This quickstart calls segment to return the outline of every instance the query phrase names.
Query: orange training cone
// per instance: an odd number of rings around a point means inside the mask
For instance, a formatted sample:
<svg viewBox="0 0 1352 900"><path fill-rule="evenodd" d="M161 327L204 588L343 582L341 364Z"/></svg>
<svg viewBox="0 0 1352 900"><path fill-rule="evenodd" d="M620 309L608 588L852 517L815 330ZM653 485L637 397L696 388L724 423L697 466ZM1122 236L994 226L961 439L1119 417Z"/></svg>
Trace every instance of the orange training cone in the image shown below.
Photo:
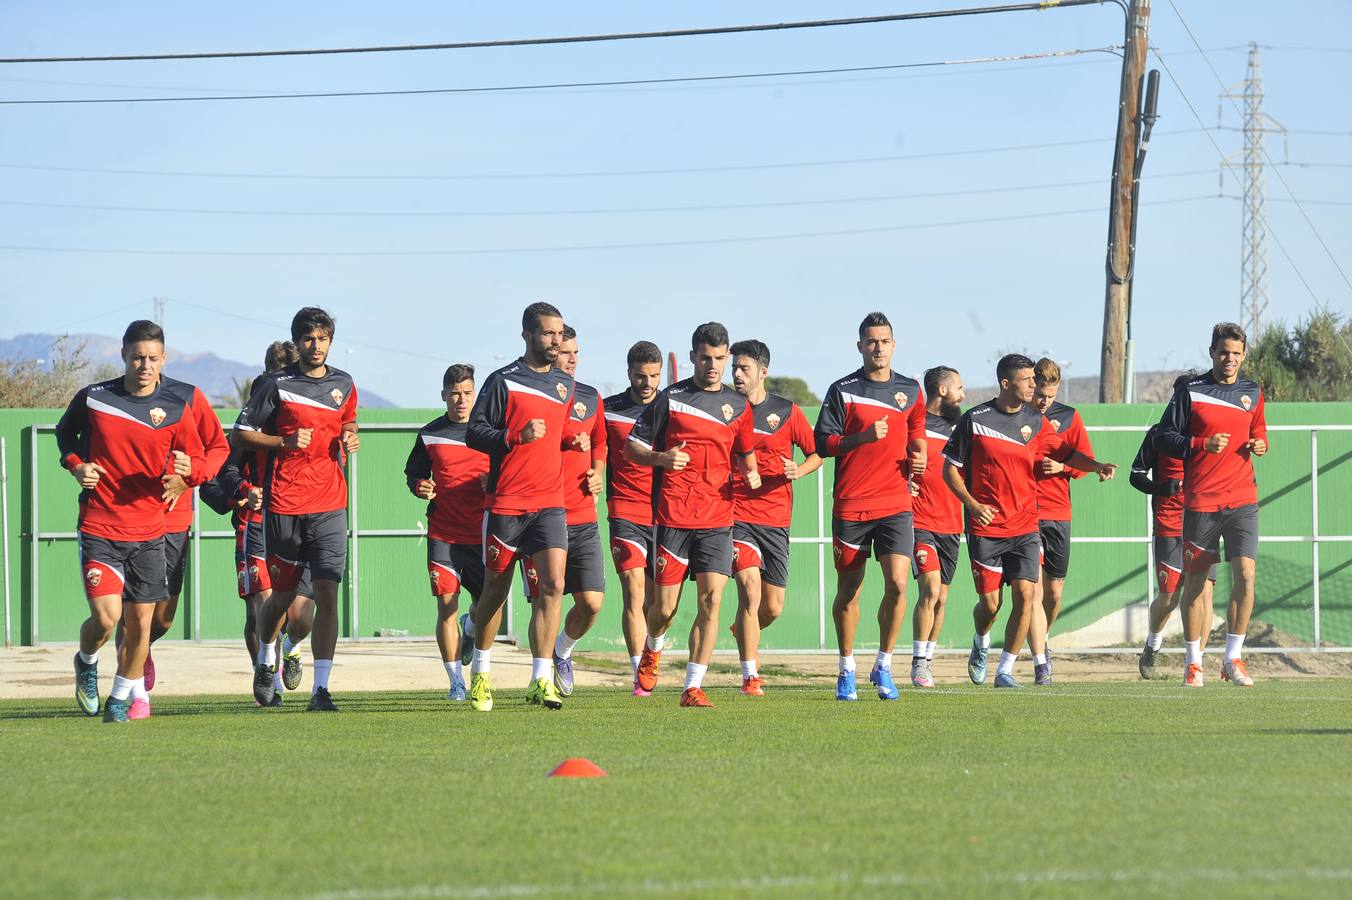
<svg viewBox="0 0 1352 900"><path fill-rule="evenodd" d="M607 773L589 760L584 758L570 758L564 760L549 773L547 777L585 778L606 777Z"/></svg>

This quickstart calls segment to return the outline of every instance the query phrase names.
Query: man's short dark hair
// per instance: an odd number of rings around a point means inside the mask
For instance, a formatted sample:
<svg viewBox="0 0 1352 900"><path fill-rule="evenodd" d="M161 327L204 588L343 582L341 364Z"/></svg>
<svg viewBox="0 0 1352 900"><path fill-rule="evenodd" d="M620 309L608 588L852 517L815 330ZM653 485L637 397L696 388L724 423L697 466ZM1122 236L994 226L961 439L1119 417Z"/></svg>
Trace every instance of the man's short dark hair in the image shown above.
<svg viewBox="0 0 1352 900"><path fill-rule="evenodd" d="M563 340L576 340L577 336L576 330L570 325L565 324L563 330L562 336Z"/></svg>
<svg viewBox="0 0 1352 900"><path fill-rule="evenodd" d="M133 321L127 326L122 339L123 349L134 343L145 341L157 341L163 344L165 340L162 328L155 321L141 319Z"/></svg>
<svg viewBox="0 0 1352 900"><path fill-rule="evenodd" d="M866 331L871 328L878 327L887 327L890 331L892 327L886 315L878 310L867 314L861 322L859 326L859 337L862 341Z"/></svg>
<svg viewBox="0 0 1352 900"><path fill-rule="evenodd" d="M734 358L741 356L745 356L755 360L760 367L768 369L770 362L770 352L768 347L764 342L753 339L738 341L730 347L730 355Z"/></svg>
<svg viewBox="0 0 1352 900"><path fill-rule="evenodd" d="M299 353L294 343L290 341L273 341L265 351L264 366L266 372L276 371L299 361Z"/></svg>
<svg viewBox="0 0 1352 900"><path fill-rule="evenodd" d="M709 322L701 325L693 332L691 340L691 350L698 350L701 346L717 347L726 347L729 342L729 336L726 327L716 322Z"/></svg>
<svg viewBox="0 0 1352 900"><path fill-rule="evenodd" d="M1247 350L1247 335L1241 326L1232 322L1222 322L1214 325L1209 349L1214 352L1223 340L1239 340Z"/></svg>
<svg viewBox="0 0 1352 900"><path fill-rule="evenodd" d="M473 364L463 363L457 363L448 367L443 376L443 389L447 389L459 383L467 380L473 382L475 378L475 370Z"/></svg>
<svg viewBox="0 0 1352 900"><path fill-rule="evenodd" d="M996 368L997 383L1002 382L1007 379L1012 379L1014 373L1023 369L1034 369L1034 361L1022 354L1007 354L1000 359Z"/></svg>
<svg viewBox="0 0 1352 900"><path fill-rule="evenodd" d="M1176 391L1182 388L1195 378L1197 377L1195 371L1190 370L1179 375L1173 382L1173 389Z"/></svg>
<svg viewBox="0 0 1352 900"><path fill-rule="evenodd" d="M542 301L538 301L527 306L522 315L522 329L526 332L533 332L537 330L541 318L546 317L562 318L560 311L553 305Z"/></svg>
<svg viewBox="0 0 1352 900"><path fill-rule="evenodd" d="M952 377L958 374L957 370L940 364L925 371L923 377L923 386L926 397L931 398L937 395L940 387Z"/></svg>
<svg viewBox="0 0 1352 900"><path fill-rule="evenodd" d="M331 315L323 309L318 307L304 307L294 315L291 325L291 335L294 342L299 343L302 337L314 331L319 331L332 339L336 332L335 321Z"/></svg>
<svg viewBox="0 0 1352 900"><path fill-rule="evenodd" d="M662 355L659 347L651 341L641 340L630 347L627 354L627 366L632 367L636 365L650 364L655 363L660 365L662 361Z"/></svg>

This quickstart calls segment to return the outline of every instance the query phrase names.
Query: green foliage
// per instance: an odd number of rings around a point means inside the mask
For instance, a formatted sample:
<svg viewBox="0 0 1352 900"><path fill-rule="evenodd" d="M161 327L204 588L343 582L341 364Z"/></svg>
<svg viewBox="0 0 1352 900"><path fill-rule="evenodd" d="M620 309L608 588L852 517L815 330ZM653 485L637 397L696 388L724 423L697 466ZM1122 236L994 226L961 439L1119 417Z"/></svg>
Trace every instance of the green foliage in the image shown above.
<svg viewBox="0 0 1352 900"><path fill-rule="evenodd" d="M1333 311L1322 310L1288 329L1283 322L1270 326L1251 344L1245 364L1245 376L1262 386L1267 401L1352 401L1352 323Z"/></svg>
<svg viewBox="0 0 1352 900"><path fill-rule="evenodd" d="M87 357L85 342L73 343L69 336L62 336L55 341L50 350L50 367L45 367L42 361L31 359L0 359L0 408L61 408L66 406L77 391L87 384L114 378L120 373L116 367L106 364L98 364Z"/></svg>
<svg viewBox="0 0 1352 900"><path fill-rule="evenodd" d="M765 387L768 392L784 397L796 403L800 406L819 406L821 401L812 391L805 380L797 377L787 376L767 376L765 380Z"/></svg>

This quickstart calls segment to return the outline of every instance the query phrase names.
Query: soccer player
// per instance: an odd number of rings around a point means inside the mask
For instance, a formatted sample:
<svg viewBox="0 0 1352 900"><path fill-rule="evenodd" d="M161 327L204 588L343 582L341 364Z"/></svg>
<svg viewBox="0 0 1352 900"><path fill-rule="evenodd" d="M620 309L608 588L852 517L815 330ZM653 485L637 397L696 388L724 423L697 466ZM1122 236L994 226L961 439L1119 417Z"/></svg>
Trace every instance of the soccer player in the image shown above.
<svg viewBox="0 0 1352 900"><path fill-rule="evenodd" d="M427 563L431 589L437 603L436 640L450 683L448 699L463 702L467 696L463 673L462 626L457 625L458 602L462 586L473 602L481 595L484 581L483 547L481 530L485 505L484 486L489 466L488 456L467 446L468 424L475 394L475 372L472 364L452 364L443 375L442 397L447 412L424 425L415 439L404 470L410 492L428 502Z"/></svg>
<svg viewBox="0 0 1352 900"><path fill-rule="evenodd" d="M646 407L655 400L660 386L662 357L659 347L648 341L638 341L627 352L627 390L603 399L607 444L606 489L609 537L613 563L620 581L623 605L622 628L635 680L647 631L645 611L655 591L649 562L654 557L653 494L653 469L633 462L626 455L625 451L631 431ZM643 694L635 682L634 695Z"/></svg>
<svg viewBox="0 0 1352 900"><path fill-rule="evenodd" d="M1206 621L1202 600L1210 567L1219 560L1219 542L1223 540L1234 577L1226 617L1227 630L1222 678L1244 688L1253 685L1241 653L1252 609L1258 544L1258 509L1256 480L1252 460L1268 452L1263 393L1256 383L1238 376L1248 348L1244 329L1233 323L1219 323L1213 329L1209 350L1213 369L1176 390L1161 419L1157 440L1161 452L1184 460L1183 497L1184 573L1182 591L1182 609L1186 646L1185 686L1203 686L1202 631Z"/></svg>
<svg viewBox="0 0 1352 900"><path fill-rule="evenodd" d="M91 616L80 627L80 647L74 658L76 700L84 714L100 714L96 657L121 620L125 636L117 651L117 673L107 702L103 704L103 722L120 723L151 714L143 678L156 605L169 597L164 536L166 510L176 504L182 495L170 482L176 475L192 487L202 482L203 450L194 416L193 393L180 384L164 384L159 374L165 359L163 330L153 322L138 319L128 326L122 339L123 376L87 386L78 391L57 424L56 436L62 464L81 486L78 526L82 575Z"/></svg>
<svg viewBox="0 0 1352 900"><path fill-rule="evenodd" d="M1083 476L1083 472L1066 466L1054 458L1044 457L1037 461L1035 471L1039 512L1039 528L1043 551L1043 562L1039 587L1042 617L1038 617L1039 641L1046 659L1045 668L1035 671L1035 681L1039 684L1050 684L1052 675L1052 652L1044 642L1059 615L1070 558L1072 509L1070 494L1070 481ZM1047 418L1066 444L1088 457L1092 457L1093 449L1082 419L1075 408L1057 401L1061 378L1060 368L1054 360L1043 356L1034 365L1035 382L1033 406Z"/></svg>
<svg viewBox="0 0 1352 900"><path fill-rule="evenodd" d="M668 387L647 408L631 432L626 450L631 460L654 468L656 547L653 566L656 591L647 611L648 632L636 677L637 693L651 694L657 685L664 636L678 609L682 587L689 575L696 581L698 606L690 634L689 655L681 707L712 707L701 685L715 646L722 593L732 572L733 499L731 481L734 456L740 463L749 488L756 491L761 485L754 452L753 415L747 399L721 382L729 357L728 335L725 326L712 321L696 328L691 339L693 376Z"/></svg>
<svg viewBox="0 0 1352 900"><path fill-rule="evenodd" d="M255 700L262 706L272 705L276 664L275 642L307 564L311 571L316 613L312 632L313 688L307 711L337 712L328 688L338 633L337 593L347 564L347 487L343 467L346 455L358 451L357 391L351 375L327 363L336 323L324 309L305 306L293 317L290 334L301 356L298 362L259 380L236 423L232 438L242 448L268 451L264 525L266 554L272 592L258 613L259 660L252 683Z"/></svg>
<svg viewBox="0 0 1352 900"><path fill-rule="evenodd" d="M1147 432L1133 462L1130 474L1130 485L1151 497L1152 517L1152 532L1157 590L1149 611L1149 634L1137 665L1143 679L1155 678L1158 653L1163 644L1163 632L1170 616L1180 601L1183 566L1183 460L1160 452L1158 437L1160 426L1155 423ZM1207 617L1202 633L1203 647L1211 629L1213 588L1216 577L1216 567L1213 563L1200 600ZM1190 372L1176 379L1173 386L1175 391L1185 387L1196 375Z"/></svg>
<svg viewBox="0 0 1352 900"><path fill-rule="evenodd" d="M863 360L860 368L829 386L815 429L816 450L824 457L835 457L832 530L837 583L833 614L840 656L835 698L846 702L857 699L853 644L860 616L858 599L871 546L883 572L884 588L878 611L879 648L870 678L881 700L895 700L900 696L891 675L891 658L904 614L907 574L914 547L910 478L922 475L926 467L925 402L920 384L890 369L895 346L891 324L882 312L872 312L859 325L857 348Z"/></svg>
<svg viewBox="0 0 1352 900"><path fill-rule="evenodd" d="M932 655L944 621L948 592L955 574L963 525L962 504L943 481L943 466L938 463L962 411L960 405L966 397L960 374L951 367L937 366L924 372L924 389L926 400L925 433L928 460L936 462L914 480L913 512L915 531L915 549L911 571L920 591L913 615L913 642L911 680L914 687L933 688Z"/></svg>
<svg viewBox="0 0 1352 900"><path fill-rule="evenodd" d="M760 340L734 342L730 349L734 389L746 398L752 410L756 464L761 486L753 489L739 470L733 470L733 572L738 592L738 606L733 631L737 641L742 671L742 693L751 696L764 696L764 682L758 671L759 634L782 614L789 566L789 530L793 508L792 482L819 469L823 461L816 452L813 431L799 405L783 397L768 393L765 383L770 363L770 349ZM805 457L801 465L793 459L795 445Z"/></svg>
<svg viewBox="0 0 1352 900"><path fill-rule="evenodd" d="M589 448L587 433L564 437L574 395L574 380L554 366L563 340L564 324L559 310L546 302L528 305L522 316L523 357L489 375L470 414L468 445L490 456L487 492L491 499L484 519L485 584L475 611L475 649L472 653L470 699L473 710L492 710L491 649L512 580L513 564L518 558L531 557L539 579L538 594L532 604L529 638L533 661L527 702L558 710L564 704L552 677L552 653L559 626L568 540L564 503L562 460L565 444L586 452Z"/></svg>
<svg viewBox="0 0 1352 900"><path fill-rule="evenodd" d="M1098 462L1072 448L1032 403L1035 386L1034 363L1024 355L1012 354L1001 357L996 369L1000 395L967 411L959 420L946 447L944 480L966 508L968 548L978 599L973 614L976 631L968 662L969 678L977 685L985 682L990 630L1002 603L1002 585L1008 583L1013 601L995 681L996 688L1021 688L1013 676L1013 666L1029 631L1040 573L1040 548L1035 461L1044 455L1081 470L1095 472L1103 482L1114 476L1115 464ZM1035 665L1045 665L1045 658L1035 658Z"/></svg>

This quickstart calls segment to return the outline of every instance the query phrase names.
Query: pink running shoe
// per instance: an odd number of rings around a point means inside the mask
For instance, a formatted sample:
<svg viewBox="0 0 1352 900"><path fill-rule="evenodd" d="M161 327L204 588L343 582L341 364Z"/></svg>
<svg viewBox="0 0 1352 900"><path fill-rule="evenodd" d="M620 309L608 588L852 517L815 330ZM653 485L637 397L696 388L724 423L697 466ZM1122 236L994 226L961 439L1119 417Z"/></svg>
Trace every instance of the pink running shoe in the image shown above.
<svg viewBox="0 0 1352 900"><path fill-rule="evenodd" d="M153 689L156 681L156 671L152 656L149 650L148 651L144 666L144 673L145 688L148 691Z"/></svg>
<svg viewBox="0 0 1352 900"><path fill-rule="evenodd" d="M635 679L632 696L639 697L650 697L653 691L646 690Z"/></svg>
<svg viewBox="0 0 1352 900"><path fill-rule="evenodd" d="M135 720L148 719L151 715L151 707L147 698L138 698L131 703L128 709L127 716L129 720Z"/></svg>

